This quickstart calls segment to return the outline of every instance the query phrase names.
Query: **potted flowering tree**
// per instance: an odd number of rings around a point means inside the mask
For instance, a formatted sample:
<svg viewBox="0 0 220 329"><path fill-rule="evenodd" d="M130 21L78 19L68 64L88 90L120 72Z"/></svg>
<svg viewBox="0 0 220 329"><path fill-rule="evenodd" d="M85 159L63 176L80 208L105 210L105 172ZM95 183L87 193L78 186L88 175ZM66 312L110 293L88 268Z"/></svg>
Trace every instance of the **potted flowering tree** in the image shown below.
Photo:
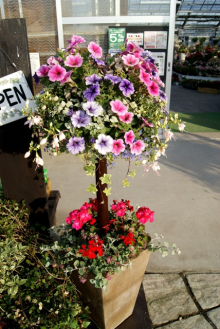
<svg viewBox="0 0 220 329"><path fill-rule="evenodd" d="M114 201L109 210L108 197L111 192L111 176L107 172L107 165L111 164L115 158L121 157L128 161L128 171L123 183L124 187L130 185L126 177L135 175L135 171L130 169L130 161L134 160L136 164L142 163L145 173L152 168L156 173L159 169L158 160L161 155L165 155L166 144L172 137L171 124L178 123L183 127L175 114L174 118L166 109L167 97L161 89L164 85L159 76L158 71L150 52L145 51L133 42L126 44L119 55L103 57L101 46L91 41L86 50L79 47L86 41L81 37L73 35L65 51L59 51L57 57L50 57L45 65L41 66L35 75L36 84L40 81L45 87L44 91L34 97L37 107L33 114L27 105L23 112L28 116L26 123L41 134L42 138L39 145L32 143L26 157L32 152L36 153L35 161L38 167L44 163L38 152L42 145L46 144L46 148L51 154L56 155L65 152L75 155L81 155L84 161L84 169L88 175L96 175L96 181L86 190L97 194L96 198L84 203L81 207L70 212L66 220L67 225L61 226L60 240L56 247L64 252L64 260L70 264L69 268L81 291L87 290L83 294L92 309L92 319L102 328L109 329L114 328L132 313L139 288L147 264L149 250L157 249L150 242L151 238L145 232L144 223L153 221L154 212L145 206L135 209L128 200ZM135 266L137 261L141 269L125 270L132 262ZM163 129L165 138L160 138L159 134ZM117 295L124 301L120 307ZM107 308L100 306L100 302L106 302ZM92 293L88 300L88 292L92 289ZM135 299L129 304L132 295ZM129 280L129 272L133 279ZM121 283L117 282L121 275ZM131 291L127 290L130 284Z"/></svg>

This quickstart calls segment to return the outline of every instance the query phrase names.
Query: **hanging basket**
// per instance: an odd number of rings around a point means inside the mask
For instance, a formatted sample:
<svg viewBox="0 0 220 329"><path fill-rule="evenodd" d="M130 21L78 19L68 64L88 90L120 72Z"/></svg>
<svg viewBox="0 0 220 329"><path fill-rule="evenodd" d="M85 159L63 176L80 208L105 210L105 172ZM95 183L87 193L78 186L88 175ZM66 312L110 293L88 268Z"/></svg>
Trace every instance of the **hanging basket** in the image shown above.
<svg viewBox="0 0 220 329"><path fill-rule="evenodd" d="M84 284L80 282L77 271L72 271L72 277L76 287L82 295L81 294L81 299L84 304L90 308L92 321L101 329L114 329L132 314L134 309L141 283L146 269L150 254L149 250L145 250L140 253L140 255L132 261L132 268L126 268L126 270L113 275L107 286L108 292L105 292L102 288L97 288L88 280L93 277L91 275Z"/></svg>

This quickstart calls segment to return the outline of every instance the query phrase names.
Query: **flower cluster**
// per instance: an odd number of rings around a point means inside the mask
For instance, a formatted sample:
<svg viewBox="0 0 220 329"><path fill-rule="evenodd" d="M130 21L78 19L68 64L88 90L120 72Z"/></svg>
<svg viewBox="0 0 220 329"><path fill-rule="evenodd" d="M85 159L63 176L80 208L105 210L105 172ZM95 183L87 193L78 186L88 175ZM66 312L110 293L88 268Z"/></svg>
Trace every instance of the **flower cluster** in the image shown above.
<svg viewBox="0 0 220 329"><path fill-rule="evenodd" d="M102 228L97 221L97 203L96 199L90 199L90 201L85 203L78 209L71 211L66 220L67 225L62 225L60 229L58 228L61 232L59 240L59 246L61 246L68 263L71 262L72 269L78 269L79 276L81 281L85 282L88 277L89 273L94 275L93 279L96 286L104 288L107 284L111 276L123 266L128 266L132 259L137 256L144 249L149 248L150 237L145 231L144 223L153 221L154 212L144 206L136 209L131 205L129 200L114 201L110 207L109 216L109 223Z"/></svg>
<svg viewBox="0 0 220 329"><path fill-rule="evenodd" d="M36 165L42 165L42 160L39 156L38 151L42 145L46 145L46 150L55 156L65 151L74 155L84 154L88 166L95 168L96 159L106 157L110 164L115 157L139 159L140 155L149 162L154 162L159 149L166 147L167 140L165 141L158 136L161 129L167 130L174 123L179 123L179 119L166 112L167 97L161 89L164 85L159 76L157 67L150 53L132 42L125 44L121 53L112 57L108 56L104 57L100 46L94 42L90 42L86 49L81 50L80 45L86 41L82 37L73 35L66 49L58 53L57 57L51 57L47 60L47 64L41 66L35 74L35 82L41 81L46 89L35 97L37 108L33 114L27 106L23 111L28 117L27 124L35 130L40 131L42 139L39 145L32 143L29 150L25 156L29 156L31 151L36 151Z"/></svg>

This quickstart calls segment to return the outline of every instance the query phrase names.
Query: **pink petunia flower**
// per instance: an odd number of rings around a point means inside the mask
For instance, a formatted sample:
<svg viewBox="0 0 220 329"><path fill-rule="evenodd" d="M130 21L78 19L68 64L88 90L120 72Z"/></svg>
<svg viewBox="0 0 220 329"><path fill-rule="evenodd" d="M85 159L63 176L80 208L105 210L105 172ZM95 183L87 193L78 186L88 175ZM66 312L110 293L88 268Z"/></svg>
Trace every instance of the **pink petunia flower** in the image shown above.
<svg viewBox="0 0 220 329"><path fill-rule="evenodd" d="M80 54L76 54L75 56L73 55L69 55L66 57L66 61L64 62L66 66L73 67L80 67L82 65L83 61L83 60Z"/></svg>
<svg viewBox="0 0 220 329"><path fill-rule="evenodd" d="M135 142L130 146L131 148L131 153L133 154L140 155L145 148L145 145L143 141L139 140Z"/></svg>
<svg viewBox="0 0 220 329"><path fill-rule="evenodd" d="M133 143L135 136L134 132L131 130L127 132L126 131L124 138L125 136L125 140L126 144L132 145L131 144Z"/></svg>
<svg viewBox="0 0 220 329"><path fill-rule="evenodd" d="M56 81L60 81L64 79L66 73L67 73L65 69L59 65L55 65L49 70L48 74L49 80L53 82Z"/></svg>
<svg viewBox="0 0 220 329"><path fill-rule="evenodd" d="M125 64L125 65L133 67L134 66L138 64L139 61L140 60L133 55L129 54L127 55L123 55L122 58Z"/></svg>
<svg viewBox="0 0 220 329"><path fill-rule="evenodd" d="M91 54L96 58L101 58L102 56L102 49L99 45L94 42L90 42L88 46L88 49Z"/></svg>
<svg viewBox="0 0 220 329"><path fill-rule="evenodd" d="M159 95L159 89L158 85L154 82L152 82L151 85L148 85L147 88L150 95L155 96Z"/></svg>
<svg viewBox="0 0 220 329"><path fill-rule="evenodd" d="M119 100L114 100L116 101L112 101L110 102L111 108L111 109L113 112L118 114L119 115L125 115L123 114L127 113L127 107Z"/></svg>
<svg viewBox="0 0 220 329"><path fill-rule="evenodd" d="M119 140L113 140L113 145L112 152L116 155L118 155L125 150L125 146L122 139L117 139Z"/></svg>
<svg viewBox="0 0 220 329"><path fill-rule="evenodd" d="M60 85L62 85L67 82L72 82L71 76L72 72L73 71L70 71L66 72L66 73L64 77L60 82Z"/></svg>
<svg viewBox="0 0 220 329"><path fill-rule="evenodd" d="M46 77L48 74L49 69L50 71L50 67L46 65L42 65L37 71L37 73L36 71L37 76L42 77Z"/></svg>
<svg viewBox="0 0 220 329"><path fill-rule="evenodd" d="M150 75L143 70L140 70L140 74L139 77L142 82L145 82L143 83L147 86L149 86L153 83L152 82L150 79Z"/></svg>
<svg viewBox="0 0 220 329"><path fill-rule="evenodd" d="M129 122L130 124L134 115L132 114L134 113L128 112L123 115L119 115L120 120L123 122L124 122L128 124Z"/></svg>

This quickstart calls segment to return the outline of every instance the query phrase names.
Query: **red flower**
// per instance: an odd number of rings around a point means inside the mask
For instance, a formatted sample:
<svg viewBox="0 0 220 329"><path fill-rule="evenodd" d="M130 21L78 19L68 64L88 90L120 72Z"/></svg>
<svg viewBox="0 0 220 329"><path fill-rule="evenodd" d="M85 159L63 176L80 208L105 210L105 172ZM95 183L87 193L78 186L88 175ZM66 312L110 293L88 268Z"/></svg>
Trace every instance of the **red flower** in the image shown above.
<svg viewBox="0 0 220 329"><path fill-rule="evenodd" d="M125 236L121 236L120 239L124 240L124 244L126 245L130 245L134 243L135 242L134 235L132 232L130 232Z"/></svg>
<svg viewBox="0 0 220 329"><path fill-rule="evenodd" d="M88 257L90 259L98 258L96 257L99 256L101 257L103 254L103 248L102 250L103 241L98 238L96 242L94 239L88 241L88 245L86 250L86 245L82 245L81 247L82 248L78 250L82 255L84 257Z"/></svg>

